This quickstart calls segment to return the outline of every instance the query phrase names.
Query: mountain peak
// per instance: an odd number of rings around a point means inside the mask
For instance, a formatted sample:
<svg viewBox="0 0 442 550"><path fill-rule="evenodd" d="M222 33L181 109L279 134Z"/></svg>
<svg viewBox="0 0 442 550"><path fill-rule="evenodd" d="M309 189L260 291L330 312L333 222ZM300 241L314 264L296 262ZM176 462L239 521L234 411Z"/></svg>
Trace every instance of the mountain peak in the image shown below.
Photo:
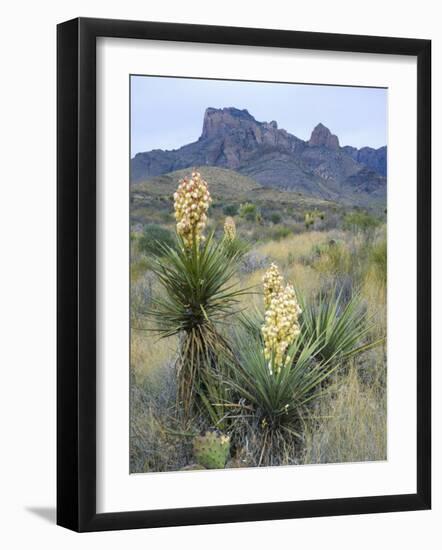
<svg viewBox="0 0 442 550"><path fill-rule="evenodd" d="M339 150L339 141L337 136L331 133L329 129L320 122L313 130L310 139L308 143L311 146L322 146L332 150Z"/></svg>
<svg viewBox="0 0 442 550"><path fill-rule="evenodd" d="M201 139L207 138L211 138L224 133L230 129L237 128L243 125L257 125L259 124L249 112L245 109L241 110L234 107L228 107L220 109L210 107L206 109L204 117Z"/></svg>

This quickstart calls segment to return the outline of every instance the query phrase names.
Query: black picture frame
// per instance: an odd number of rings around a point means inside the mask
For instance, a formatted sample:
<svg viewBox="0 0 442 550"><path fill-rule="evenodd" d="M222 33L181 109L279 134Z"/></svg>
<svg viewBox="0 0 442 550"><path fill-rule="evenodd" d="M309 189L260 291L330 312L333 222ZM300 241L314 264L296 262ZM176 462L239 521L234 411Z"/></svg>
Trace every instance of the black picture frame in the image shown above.
<svg viewBox="0 0 442 550"><path fill-rule="evenodd" d="M78 532L295 518L429 509L431 505L431 350L430 310L431 266L431 40L365 36L148 22L79 18L57 25L58 58L57 63L57 148L58 212L57 313L58 327L57 348L57 524ZM403 55L417 57L417 330L417 451L417 493L366 497L234 505L108 513L96 512L96 270L96 37L109 37L333 51Z"/></svg>

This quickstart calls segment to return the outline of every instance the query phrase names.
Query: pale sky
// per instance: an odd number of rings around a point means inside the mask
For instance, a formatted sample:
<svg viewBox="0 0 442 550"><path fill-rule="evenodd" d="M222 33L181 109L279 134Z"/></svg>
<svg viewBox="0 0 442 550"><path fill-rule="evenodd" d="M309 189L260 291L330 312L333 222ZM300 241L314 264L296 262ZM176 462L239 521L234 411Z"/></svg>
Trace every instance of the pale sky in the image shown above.
<svg viewBox="0 0 442 550"><path fill-rule="evenodd" d="M304 140L309 139L312 130L320 121L339 137L340 145L351 145L357 147L369 146L377 148L387 144L387 89L314 85L212 80L141 76L131 76L131 157L137 153L154 149L175 149L197 140L201 133L204 113L207 107L221 108L234 107L247 110L258 122L277 120L278 126Z"/></svg>

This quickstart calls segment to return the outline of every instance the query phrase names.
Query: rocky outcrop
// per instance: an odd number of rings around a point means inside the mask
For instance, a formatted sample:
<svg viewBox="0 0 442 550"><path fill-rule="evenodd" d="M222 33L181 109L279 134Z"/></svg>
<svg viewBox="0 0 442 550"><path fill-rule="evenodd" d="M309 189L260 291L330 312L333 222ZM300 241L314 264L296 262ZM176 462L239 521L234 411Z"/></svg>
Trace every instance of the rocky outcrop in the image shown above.
<svg viewBox="0 0 442 550"><path fill-rule="evenodd" d="M364 147L359 149L349 146L344 146L341 150L350 156L355 160L373 170L386 178L387 172L387 147L385 146L376 149L369 147Z"/></svg>
<svg viewBox="0 0 442 550"><path fill-rule="evenodd" d="M335 199L343 196L352 197L353 190L357 195L356 202L360 201L363 194L369 194L373 188L378 196L385 190L386 158L386 146L380 149L340 147L338 137L321 123L316 126L307 142L278 127L277 121L259 122L246 110L230 107L222 109L209 108L205 111L201 136L197 141L172 151L155 150L137 154L131 161L131 182L138 182L177 170L195 166L215 166L230 169L251 177L263 185L298 191L320 197Z"/></svg>
<svg viewBox="0 0 442 550"><path fill-rule="evenodd" d="M339 142L338 137L330 132L330 130L321 123L319 123L312 132L309 142L308 141L309 146L318 147L324 147L331 150L335 151L339 151Z"/></svg>

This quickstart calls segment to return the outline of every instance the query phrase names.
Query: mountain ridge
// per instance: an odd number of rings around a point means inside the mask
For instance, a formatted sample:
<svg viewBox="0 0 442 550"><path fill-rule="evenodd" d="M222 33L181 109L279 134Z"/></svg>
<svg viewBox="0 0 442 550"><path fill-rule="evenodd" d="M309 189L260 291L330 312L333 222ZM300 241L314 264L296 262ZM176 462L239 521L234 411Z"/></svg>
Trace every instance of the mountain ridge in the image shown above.
<svg viewBox="0 0 442 550"><path fill-rule="evenodd" d="M339 200L362 205L374 201L385 201L386 190L387 146L376 149L369 147L358 148L347 146L341 147L337 136L321 123L314 128L309 140L305 141L278 127L277 121L259 122L245 109L230 107L219 109L208 107L205 112L201 134L197 141L169 151L159 149L137 154L131 160L131 184L178 170L195 166L215 166L236 171L255 180L260 184L285 190L292 190L331 200Z"/></svg>

